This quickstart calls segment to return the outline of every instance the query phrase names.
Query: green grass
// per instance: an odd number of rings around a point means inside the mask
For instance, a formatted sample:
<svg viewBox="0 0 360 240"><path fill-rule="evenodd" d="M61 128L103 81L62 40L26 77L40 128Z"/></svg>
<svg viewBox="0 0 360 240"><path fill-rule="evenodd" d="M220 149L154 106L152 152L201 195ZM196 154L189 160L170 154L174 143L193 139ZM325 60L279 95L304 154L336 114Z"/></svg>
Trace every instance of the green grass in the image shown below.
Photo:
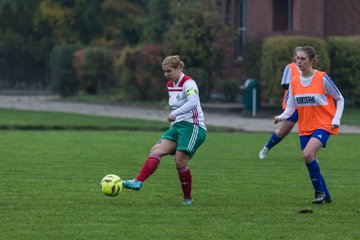
<svg viewBox="0 0 360 240"><path fill-rule="evenodd" d="M341 120L342 124L356 125L360 125L360 109L358 108L347 108L345 107L342 118Z"/></svg>
<svg viewBox="0 0 360 240"><path fill-rule="evenodd" d="M124 190L117 197L111 198L101 193L99 183L104 174L113 173L125 178L132 178L136 176L152 146L161 135L161 131L40 131L1 130L0 135L0 218L0 239L208 239L359 239L360 206L359 197L360 162L357 150L360 139L360 135L340 135L329 139L327 148L320 151L319 158L321 168L334 199L333 203L321 206L310 204L314 193L301 155L297 136L293 134L270 152L266 160L258 160L258 152L268 138L270 134L231 133L209 132L207 140L190 163L193 179L193 206L185 207L180 205L182 194L172 156L164 157L156 173L147 180L139 192ZM301 214L297 211L307 208L312 209L313 214ZM65 114L58 125L65 124L69 115ZM98 121L104 125L107 120L99 117ZM83 122L91 121L84 116ZM18 121L14 119L7 123Z"/></svg>
<svg viewBox="0 0 360 240"><path fill-rule="evenodd" d="M0 109L0 129L21 129L25 130L29 129L38 130L44 129L45 130L59 130L63 129L86 130L157 130L162 131L168 128L168 123L159 121L143 120L123 118L91 116L82 114L69 113L53 112L29 111L9 109ZM343 124L360 125L360 110L358 109L350 108L345 110L341 122ZM208 126L210 131L231 131L231 128Z"/></svg>
<svg viewBox="0 0 360 240"><path fill-rule="evenodd" d="M64 129L89 130L163 130L167 129L169 125L165 122L153 121L150 120L146 121L134 119L110 117L89 116L89 115L69 113L53 112L29 111L6 109L0 109L0 129L33 129L37 130L46 129L50 130L53 129L59 130Z"/></svg>
<svg viewBox="0 0 360 240"><path fill-rule="evenodd" d="M125 118L96 116L72 113L52 112L32 111L8 109L0 109L0 130L130 130L137 131L141 130L150 131L165 131L170 126L165 120L163 121L144 120ZM209 130L220 132L227 131L234 131L233 129L226 127L208 126Z"/></svg>

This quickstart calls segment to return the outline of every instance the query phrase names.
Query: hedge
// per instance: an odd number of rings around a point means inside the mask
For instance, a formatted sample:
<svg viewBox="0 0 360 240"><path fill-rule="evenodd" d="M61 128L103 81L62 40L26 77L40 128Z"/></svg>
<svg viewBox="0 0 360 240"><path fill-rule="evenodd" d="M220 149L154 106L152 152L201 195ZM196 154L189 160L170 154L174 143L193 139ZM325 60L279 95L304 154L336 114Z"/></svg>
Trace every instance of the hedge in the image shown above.
<svg viewBox="0 0 360 240"><path fill-rule="evenodd" d="M88 94L105 94L110 92L117 85L115 79L114 81L113 73L114 51L103 48L97 47L87 47L79 50L74 53L74 63L73 65L76 71L76 75L79 81L80 87L79 85L80 90Z"/></svg>
<svg viewBox="0 0 360 240"><path fill-rule="evenodd" d="M152 44L146 46L128 47L122 49L119 59L115 63L115 74L118 79L120 79L120 87L123 100L163 100L167 99L166 81L164 78L161 66L162 61L164 57L162 45Z"/></svg>
<svg viewBox="0 0 360 240"><path fill-rule="evenodd" d="M82 47L79 45L63 45L59 46L56 46L52 51L50 55L50 75L51 87L54 92L59 94L64 97L71 96L75 95L78 92L79 84L73 65L73 55L75 51Z"/></svg>
<svg viewBox="0 0 360 240"><path fill-rule="evenodd" d="M353 105L360 106L360 36L354 36L350 37L330 37L328 41L329 43L330 54L332 65L331 73L331 77L340 90L343 95L345 99L345 104L349 105Z"/></svg>

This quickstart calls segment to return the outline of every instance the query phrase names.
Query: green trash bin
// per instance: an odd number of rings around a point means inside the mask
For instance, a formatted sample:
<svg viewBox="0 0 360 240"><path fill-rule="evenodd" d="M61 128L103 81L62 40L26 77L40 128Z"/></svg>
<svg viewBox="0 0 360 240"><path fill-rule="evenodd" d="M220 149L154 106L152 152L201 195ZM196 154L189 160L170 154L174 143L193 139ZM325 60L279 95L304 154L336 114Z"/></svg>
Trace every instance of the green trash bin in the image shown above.
<svg viewBox="0 0 360 240"><path fill-rule="evenodd" d="M260 89L258 81L254 79L247 79L243 87L243 98L244 108L245 112L250 113L251 113L253 117L255 117L257 112L260 107Z"/></svg>

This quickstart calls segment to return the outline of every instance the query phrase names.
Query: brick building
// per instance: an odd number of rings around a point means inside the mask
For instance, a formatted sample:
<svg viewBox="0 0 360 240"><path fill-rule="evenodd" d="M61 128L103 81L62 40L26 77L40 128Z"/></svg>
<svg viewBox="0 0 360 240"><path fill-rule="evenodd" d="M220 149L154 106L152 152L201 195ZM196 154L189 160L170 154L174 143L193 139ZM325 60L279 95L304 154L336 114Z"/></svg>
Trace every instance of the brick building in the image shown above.
<svg viewBox="0 0 360 240"><path fill-rule="evenodd" d="M243 64L243 47L246 42L262 39L267 36L272 35L300 35L318 37L325 39L330 36L347 36L360 34L360 0L220 0L219 7L222 17L222 23L232 28L237 34L234 44L228 48L225 62L226 70L225 68L226 77L238 79L239 83L243 83L244 79Z"/></svg>

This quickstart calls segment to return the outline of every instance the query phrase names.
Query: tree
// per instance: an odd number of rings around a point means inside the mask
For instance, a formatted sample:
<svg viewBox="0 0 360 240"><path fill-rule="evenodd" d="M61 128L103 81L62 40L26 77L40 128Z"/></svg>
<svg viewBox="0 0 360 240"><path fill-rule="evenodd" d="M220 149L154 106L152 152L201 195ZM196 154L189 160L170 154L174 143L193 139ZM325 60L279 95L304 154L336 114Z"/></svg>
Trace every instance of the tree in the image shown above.
<svg viewBox="0 0 360 240"><path fill-rule="evenodd" d="M42 49L47 49L49 46L47 41L44 41L44 37L33 28L33 20L37 13L37 7L40 1L40 0L27 1L15 0L2 0L0 3L0 63L1 72L0 79L2 87L11 88L22 88L31 86L35 84L46 85L45 80L46 72L44 71L45 63L43 60L46 56Z"/></svg>
<svg viewBox="0 0 360 240"><path fill-rule="evenodd" d="M164 44L167 50L168 54L180 54L185 61L186 65L196 68L202 69L202 77L206 77L208 79L199 79L207 82L204 84L205 90L209 92L213 88L216 75L221 75L221 56L220 37L224 35L226 31L224 27L220 25L220 16L216 6L216 1L196 0L182 0L180 1L172 2L171 6L173 19L172 27L167 31Z"/></svg>
<svg viewBox="0 0 360 240"><path fill-rule="evenodd" d="M150 0L147 7L149 14L148 18L145 20L144 27L144 41L151 43L163 43L164 39L164 34L169 30L172 25L173 20L173 16L169 10L171 6L171 1L165 0Z"/></svg>
<svg viewBox="0 0 360 240"><path fill-rule="evenodd" d="M42 85L39 87L47 87L48 83L49 56L54 46L66 44L97 45L120 48L127 45L135 45L142 41L142 24L147 15L147 5L145 0L136 1L124 0L99 0L95 1L77 0L33 0L29 1L17 0L0 0L0 66L2 70L0 74L0 86L8 88L27 88L33 85Z"/></svg>
<svg viewBox="0 0 360 240"><path fill-rule="evenodd" d="M113 39L117 42L117 46L123 47L124 46L130 45L134 46L140 43L142 38L143 23L147 17L147 8L146 0L139 0L135 1L129 0L104 0L104 1L101 7L104 15L104 29L103 34L109 39Z"/></svg>

